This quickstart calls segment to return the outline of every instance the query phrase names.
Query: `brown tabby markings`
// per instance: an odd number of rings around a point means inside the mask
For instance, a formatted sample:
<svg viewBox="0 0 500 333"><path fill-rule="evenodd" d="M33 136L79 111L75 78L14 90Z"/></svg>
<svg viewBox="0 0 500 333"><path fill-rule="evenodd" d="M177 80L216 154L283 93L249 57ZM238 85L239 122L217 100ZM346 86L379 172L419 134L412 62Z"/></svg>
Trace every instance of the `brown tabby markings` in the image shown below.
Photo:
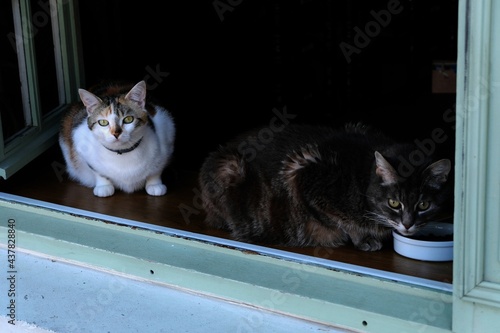
<svg viewBox="0 0 500 333"><path fill-rule="evenodd" d="M228 159L224 161L221 161L218 170L220 173L220 178L223 179L226 177L228 178L228 184L234 184L238 183L240 179L244 178L244 168L243 164L239 161L235 159Z"/></svg>
<svg viewBox="0 0 500 333"><path fill-rule="evenodd" d="M405 177L397 173L398 157L409 157L414 151L415 145L395 143L378 131L365 126L348 124L344 129L336 130L324 127L290 125L278 134L251 159L245 159L247 151L242 148L241 142L262 129L256 129L245 137L237 137L209 155L200 169L199 180L203 207L207 215L205 221L209 225L229 230L233 238L241 241L292 246L339 246L350 243L362 251L375 251L381 249L393 230L409 236L446 207L452 191L446 180L451 169L451 160L443 159L433 162L433 156L427 156L413 173Z"/></svg>
<svg viewBox="0 0 500 333"><path fill-rule="evenodd" d="M71 119L68 121L62 122L61 134L68 143L70 150L70 158L72 161L76 161L76 154L75 147L72 135L73 128L80 124L82 120L86 117L82 112L81 114L79 105L73 105L68 112L67 119Z"/></svg>
<svg viewBox="0 0 500 333"><path fill-rule="evenodd" d="M318 150L317 146L307 145L301 148L300 152L296 152L292 155L288 155L288 161L284 163L283 171L281 172L286 176L284 177L293 178L298 170L304 168L309 163L316 163L322 159L319 151Z"/></svg>
<svg viewBox="0 0 500 333"><path fill-rule="evenodd" d="M333 247L341 245L346 242L347 242L348 238L347 237L339 239L338 235L332 232L331 228L322 225L316 221L310 220L306 225L306 233L307 237L310 241L307 243L327 246L331 246Z"/></svg>

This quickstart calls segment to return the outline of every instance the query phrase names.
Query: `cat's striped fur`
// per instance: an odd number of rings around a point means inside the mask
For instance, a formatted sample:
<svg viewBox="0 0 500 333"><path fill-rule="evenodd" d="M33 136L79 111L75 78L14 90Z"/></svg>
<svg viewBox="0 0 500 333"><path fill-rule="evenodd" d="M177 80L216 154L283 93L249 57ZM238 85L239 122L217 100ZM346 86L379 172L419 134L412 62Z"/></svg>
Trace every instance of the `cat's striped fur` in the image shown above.
<svg viewBox="0 0 500 333"><path fill-rule="evenodd" d="M442 211L452 196L451 182L447 181L452 162L448 159L435 160L436 156L424 156L411 172L404 174L400 172L401 159L411 160L418 148L412 144L400 144L391 140L378 131L362 124L349 124L343 129L334 129L326 127L291 124L273 132L267 127L244 133L209 154L201 167L199 176L202 204L206 214L205 221L208 225L229 230L235 239L246 242L292 246L326 246L335 247L351 243L360 250L369 251L380 250L394 229L404 235L411 235Z"/></svg>

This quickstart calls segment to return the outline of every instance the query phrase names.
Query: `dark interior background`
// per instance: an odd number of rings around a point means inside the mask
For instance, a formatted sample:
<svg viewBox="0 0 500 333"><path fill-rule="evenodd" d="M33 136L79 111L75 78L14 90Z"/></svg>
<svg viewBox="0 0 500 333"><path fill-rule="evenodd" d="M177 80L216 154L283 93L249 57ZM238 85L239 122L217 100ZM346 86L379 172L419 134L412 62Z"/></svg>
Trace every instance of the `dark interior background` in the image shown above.
<svg viewBox="0 0 500 333"><path fill-rule="evenodd" d="M454 93L438 94L432 92L432 78L433 60L456 60L457 1L449 0L430 1L388 0L379 1L271 0L144 1L130 3L117 0L81 0L79 4L84 66L87 87L104 79L147 80L151 93L173 114L177 125L175 164L182 169L197 170L208 153L236 134L255 126L268 124L275 115L274 108L296 116L292 121L296 123L314 123L338 127L347 121L360 121L377 126L397 140L426 140L436 128L444 130L448 139L436 147L440 152L454 158L454 132L453 113L455 98ZM366 27L371 28L368 41L347 59L341 48L342 42L354 47L358 29L364 32ZM375 19L373 13L382 13L390 5L401 10L382 26Z"/></svg>

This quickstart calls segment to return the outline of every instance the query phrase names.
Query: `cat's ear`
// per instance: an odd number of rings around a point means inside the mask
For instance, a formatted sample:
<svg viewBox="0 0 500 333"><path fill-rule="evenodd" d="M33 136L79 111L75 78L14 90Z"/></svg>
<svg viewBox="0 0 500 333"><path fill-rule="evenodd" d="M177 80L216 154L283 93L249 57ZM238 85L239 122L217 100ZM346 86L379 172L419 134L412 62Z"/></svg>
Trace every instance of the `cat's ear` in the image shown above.
<svg viewBox="0 0 500 333"><path fill-rule="evenodd" d="M436 188L440 188L441 185L447 181L449 173L451 169L451 161L448 159L442 159L433 163L426 168L423 173L423 178L426 184L431 187Z"/></svg>
<svg viewBox="0 0 500 333"><path fill-rule="evenodd" d="M78 91L82 102L86 108L88 113L91 114L95 109L102 101L100 98L95 95L84 89L79 89Z"/></svg>
<svg viewBox="0 0 500 333"><path fill-rule="evenodd" d="M383 185L391 185L397 183L400 178L396 171L384 157L377 151L374 153L375 157L375 168L376 175L380 177Z"/></svg>
<svg viewBox="0 0 500 333"><path fill-rule="evenodd" d="M147 88L146 84L144 80L142 80L133 87L127 94L125 98L137 103L143 110L145 106L145 101Z"/></svg>

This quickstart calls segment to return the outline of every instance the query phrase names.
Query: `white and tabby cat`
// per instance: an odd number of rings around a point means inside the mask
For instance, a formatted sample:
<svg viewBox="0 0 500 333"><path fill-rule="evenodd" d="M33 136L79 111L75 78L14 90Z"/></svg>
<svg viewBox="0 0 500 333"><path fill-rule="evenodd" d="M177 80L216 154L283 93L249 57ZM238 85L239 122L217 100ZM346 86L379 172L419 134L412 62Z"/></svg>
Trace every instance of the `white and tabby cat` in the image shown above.
<svg viewBox="0 0 500 333"><path fill-rule="evenodd" d="M134 86L114 83L99 86L90 91L79 89L81 103L76 103L68 109L62 120L59 142L63 153L70 178L88 187L93 187L94 196L105 197L113 195L116 188L129 193L145 188L149 195L160 196L167 192L167 187L162 181L162 173L171 160L174 148L175 126L172 116L165 108L146 99L146 83L141 81Z"/></svg>

